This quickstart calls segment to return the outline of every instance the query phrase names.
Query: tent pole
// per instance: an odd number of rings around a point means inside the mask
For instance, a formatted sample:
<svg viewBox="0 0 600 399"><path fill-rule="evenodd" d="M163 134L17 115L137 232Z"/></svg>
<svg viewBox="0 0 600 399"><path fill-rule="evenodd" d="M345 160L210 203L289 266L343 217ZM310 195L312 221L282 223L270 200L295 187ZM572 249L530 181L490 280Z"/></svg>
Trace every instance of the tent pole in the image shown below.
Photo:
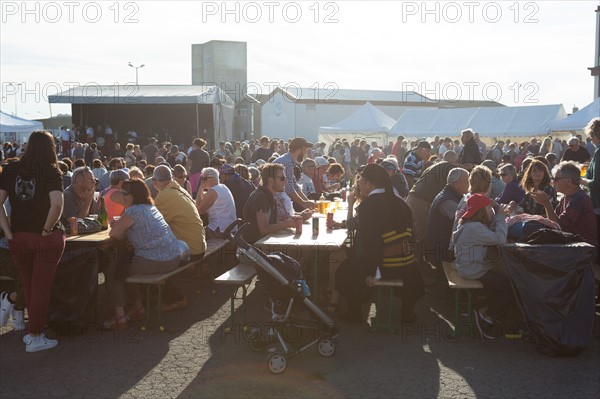
<svg viewBox="0 0 600 399"><path fill-rule="evenodd" d="M198 139L200 137L199 122L199 114L198 107L198 103L196 100L196 121L197 135Z"/></svg>

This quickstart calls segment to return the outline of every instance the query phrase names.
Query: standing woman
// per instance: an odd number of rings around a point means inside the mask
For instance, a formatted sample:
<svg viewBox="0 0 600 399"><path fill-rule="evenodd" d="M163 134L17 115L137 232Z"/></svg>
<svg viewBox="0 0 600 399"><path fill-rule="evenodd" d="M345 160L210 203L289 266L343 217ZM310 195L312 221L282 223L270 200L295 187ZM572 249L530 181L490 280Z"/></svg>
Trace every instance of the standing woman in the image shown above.
<svg viewBox="0 0 600 399"><path fill-rule="evenodd" d="M27 352L35 352L53 348L58 345L58 341L47 338L43 331L47 321L51 290L56 270L64 250L66 241L65 233L59 223L63 207L63 192L62 175L58 167L55 142L51 133L44 131L35 131L30 136L27 148L21 160L9 163L3 171L0 181L0 226L9 241L9 249L20 270L29 317L28 334L23 338ZM8 197L11 205L11 216L9 222L4 205Z"/></svg>
<svg viewBox="0 0 600 399"><path fill-rule="evenodd" d="M552 141L550 137L546 137L543 141L541 146L539 155L542 156L546 156L547 154L552 152Z"/></svg>
<svg viewBox="0 0 600 399"><path fill-rule="evenodd" d="M583 184L589 187L590 191L590 195L592 200L596 217L597 228L600 233L600 118L593 118L586 127L585 131L591 138L593 143L596 147L593 157L587 169L585 177L582 181ZM600 242L596 248L600 249ZM600 234L598 236L600 240ZM598 259L600 260L600 255Z"/></svg>

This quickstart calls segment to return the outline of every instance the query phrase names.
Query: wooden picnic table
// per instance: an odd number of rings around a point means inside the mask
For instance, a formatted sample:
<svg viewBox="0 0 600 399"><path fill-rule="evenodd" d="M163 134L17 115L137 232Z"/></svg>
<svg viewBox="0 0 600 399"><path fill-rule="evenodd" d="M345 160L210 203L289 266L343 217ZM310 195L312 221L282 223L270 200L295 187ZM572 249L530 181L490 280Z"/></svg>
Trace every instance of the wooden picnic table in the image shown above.
<svg viewBox="0 0 600 399"><path fill-rule="evenodd" d="M312 287L314 298L318 298L319 293L318 288L318 264L320 255L333 251L340 250L348 235L347 229L326 229L326 219L325 215L316 214L319 221L319 232L317 236L313 235L312 226L312 218L303 223L302 235L295 235L295 229L285 229L273 234L264 237L256 242L255 245L268 252L279 251L293 257L301 257L302 251L307 250L313 251L312 277ZM336 213L339 218L345 215L345 211L339 210ZM334 220L337 219L334 214Z"/></svg>
<svg viewBox="0 0 600 399"><path fill-rule="evenodd" d="M74 236L67 235L67 243L87 244L91 245L95 245L102 249L106 249L111 247L116 241L115 239L109 236L110 229L106 229L95 233L83 234L74 235Z"/></svg>

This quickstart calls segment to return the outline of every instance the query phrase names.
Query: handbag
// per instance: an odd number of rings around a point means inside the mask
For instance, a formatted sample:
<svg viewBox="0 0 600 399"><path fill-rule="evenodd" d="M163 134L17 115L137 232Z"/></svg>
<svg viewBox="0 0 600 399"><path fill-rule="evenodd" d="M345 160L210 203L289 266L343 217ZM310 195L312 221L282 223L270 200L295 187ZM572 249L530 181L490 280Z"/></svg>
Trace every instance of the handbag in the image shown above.
<svg viewBox="0 0 600 399"><path fill-rule="evenodd" d="M94 218L88 217L83 218L77 218L78 234L85 234L94 233L98 232L102 230L102 225Z"/></svg>

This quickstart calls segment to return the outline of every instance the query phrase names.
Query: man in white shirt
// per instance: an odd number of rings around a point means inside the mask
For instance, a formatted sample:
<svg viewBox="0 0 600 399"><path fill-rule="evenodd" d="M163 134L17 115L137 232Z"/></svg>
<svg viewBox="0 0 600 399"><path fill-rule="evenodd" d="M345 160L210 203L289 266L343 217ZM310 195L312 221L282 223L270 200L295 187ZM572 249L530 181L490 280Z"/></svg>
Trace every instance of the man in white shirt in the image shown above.
<svg viewBox="0 0 600 399"><path fill-rule="evenodd" d="M60 131L62 154L63 157L69 157L71 154L71 136L69 132L66 128L66 126L60 126Z"/></svg>
<svg viewBox="0 0 600 399"><path fill-rule="evenodd" d="M86 129L86 132L87 142L90 143L94 141L94 134L95 136L94 129L90 126L89 125Z"/></svg>
<svg viewBox="0 0 600 399"><path fill-rule="evenodd" d="M443 157L444 153L449 150L453 150L452 139L448 137L446 137L443 141L439 148L438 152L439 156Z"/></svg>

